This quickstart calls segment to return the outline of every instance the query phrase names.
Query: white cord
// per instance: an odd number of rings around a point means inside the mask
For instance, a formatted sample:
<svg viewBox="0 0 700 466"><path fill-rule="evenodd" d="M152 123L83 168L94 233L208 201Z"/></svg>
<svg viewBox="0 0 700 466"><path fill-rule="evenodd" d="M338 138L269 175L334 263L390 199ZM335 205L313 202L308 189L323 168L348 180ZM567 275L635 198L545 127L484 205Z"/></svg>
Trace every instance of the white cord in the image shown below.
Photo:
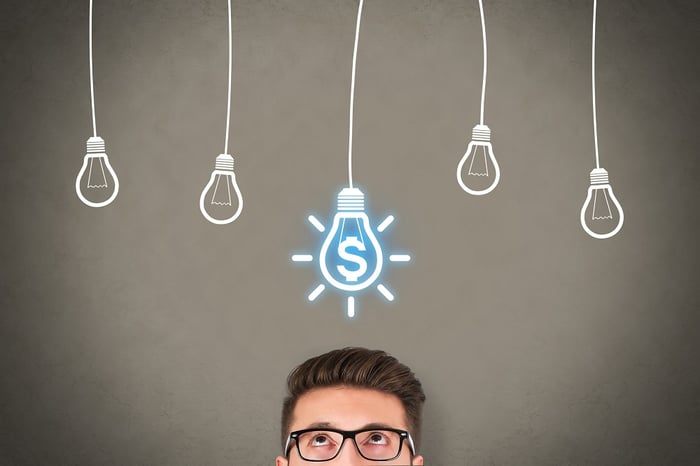
<svg viewBox="0 0 700 466"><path fill-rule="evenodd" d="M94 88L93 63L93 0L90 0L89 7L89 50L90 72L91 101L92 111L93 135L97 137L96 125L95 108Z"/></svg>
<svg viewBox="0 0 700 466"><path fill-rule="evenodd" d="M232 70L232 41L231 8L231 0L228 0L228 58L229 62L228 67L228 100L227 109L226 132L225 141L224 154L228 154L229 128L230 124L231 102L231 92Z"/></svg>
<svg viewBox="0 0 700 466"><path fill-rule="evenodd" d="M480 124L483 125L484 123L485 91L486 86L487 70L487 44L484 13L483 4L482 0L479 0L479 6L480 10L482 31L483 45L483 75L482 88L481 103Z"/></svg>
<svg viewBox="0 0 700 466"><path fill-rule="evenodd" d="M600 168L599 159L598 139L597 124L596 99L595 84L595 52L596 28L597 0L593 0L593 18L592 41L592 94L593 116L594 136L596 160L596 168Z"/></svg>
<svg viewBox="0 0 700 466"><path fill-rule="evenodd" d="M364 0L360 0L358 8L353 56L352 66L351 87L350 100L349 123L348 163L349 188L353 188L352 173L352 155L353 133L353 121L354 99L357 53L358 47L361 16Z"/></svg>

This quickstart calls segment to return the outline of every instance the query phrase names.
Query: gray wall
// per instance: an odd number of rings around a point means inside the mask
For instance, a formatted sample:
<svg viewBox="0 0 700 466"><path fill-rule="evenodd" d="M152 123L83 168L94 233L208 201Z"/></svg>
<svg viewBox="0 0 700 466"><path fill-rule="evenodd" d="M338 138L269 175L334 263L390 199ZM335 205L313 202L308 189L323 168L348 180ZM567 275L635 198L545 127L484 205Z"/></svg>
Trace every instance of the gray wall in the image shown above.
<svg viewBox="0 0 700 466"><path fill-rule="evenodd" d="M95 7L95 80L98 128L123 187L114 205L96 210L81 205L72 188L91 131L87 43L87 1L8 1L0 5L0 90L2 114L0 285L0 463L11 465L271 465L278 450L278 418L287 372L299 361L332 348L353 344L385 349L416 370L426 388L424 455L428 465L689 465L700 453L700 334L698 279L698 156L700 7L693 1L600 2L597 74L601 158L628 217L620 235L604 242L587 237L577 221L594 161L590 90L591 1L485 1L490 56L485 118L503 171L500 185L489 197L472 198L459 189L453 174L479 116L482 50L477 1L367 0L359 48L355 116L355 181L364 187L374 216L392 213L398 218L386 240L413 253L412 265L387 270L385 280L398 297L391 305L374 292L360 298L357 319L345 320L340 296L329 292L312 305L304 298L319 278L312 268L290 263L290 253L316 248L318 238L304 218L311 212L328 219L338 190L345 183L350 66L357 0L234 0L233 95L230 145L246 203L241 218L221 228L205 222L197 209L199 194L223 146L226 103L226 1L97 1Z"/></svg>

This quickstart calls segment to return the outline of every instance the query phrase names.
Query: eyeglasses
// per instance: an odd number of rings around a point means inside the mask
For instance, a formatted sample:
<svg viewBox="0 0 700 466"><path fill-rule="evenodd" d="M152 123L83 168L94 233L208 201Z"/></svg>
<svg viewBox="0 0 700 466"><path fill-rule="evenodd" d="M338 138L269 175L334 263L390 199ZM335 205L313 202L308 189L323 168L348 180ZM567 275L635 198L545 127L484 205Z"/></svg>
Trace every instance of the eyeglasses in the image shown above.
<svg viewBox="0 0 700 466"><path fill-rule="evenodd" d="M359 454L365 459L372 461L387 461L395 459L400 455L404 438L408 443L412 455L415 455L415 448L413 440L407 431L389 428L369 429L364 429L353 431L346 431L327 428L329 429L307 429L296 431L290 433L285 446L285 456L289 455L292 446L291 441L295 443L300 457L305 461L316 462L328 461L334 459L340 452L346 439L351 438Z"/></svg>

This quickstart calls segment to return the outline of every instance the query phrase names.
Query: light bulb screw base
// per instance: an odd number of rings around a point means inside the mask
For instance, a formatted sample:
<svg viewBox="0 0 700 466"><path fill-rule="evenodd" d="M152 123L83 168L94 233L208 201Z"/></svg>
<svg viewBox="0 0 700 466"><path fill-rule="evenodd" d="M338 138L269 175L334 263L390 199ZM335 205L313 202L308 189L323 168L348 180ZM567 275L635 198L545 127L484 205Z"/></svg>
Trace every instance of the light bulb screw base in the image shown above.
<svg viewBox="0 0 700 466"><path fill-rule="evenodd" d="M590 173L590 181L591 185L598 185L609 184L609 179L607 170L603 168L594 168Z"/></svg>
<svg viewBox="0 0 700 466"><path fill-rule="evenodd" d="M87 154L105 154L105 142L101 137L97 136L93 136L88 139L86 144L87 148Z"/></svg>
<svg viewBox="0 0 700 466"><path fill-rule="evenodd" d="M365 195L359 188L343 188L337 196L337 211L364 212L365 209L364 202Z"/></svg>
<svg viewBox="0 0 700 466"><path fill-rule="evenodd" d="M227 154L221 154L217 156L215 166L215 170L227 171L234 172L234 159L231 155Z"/></svg>
<svg viewBox="0 0 700 466"><path fill-rule="evenodd" d="M473 127L472 134L472 140L479 141L490 142L491 134L491 129L486 125L479 124Z"/></svg>

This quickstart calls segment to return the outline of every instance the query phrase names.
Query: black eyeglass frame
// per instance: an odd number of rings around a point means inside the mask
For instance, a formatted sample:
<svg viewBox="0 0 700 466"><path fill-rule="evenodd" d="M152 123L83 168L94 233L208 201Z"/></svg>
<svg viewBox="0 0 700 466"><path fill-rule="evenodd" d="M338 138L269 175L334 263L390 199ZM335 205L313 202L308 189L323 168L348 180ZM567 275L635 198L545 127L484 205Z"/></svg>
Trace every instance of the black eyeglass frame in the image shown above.
<svg viewBox="0 0 700 466"><path fill-rule="evenodd" d="M415 446L414 442L409 432L403 430L386 427L365 428L352 431L348 431L331 428L321 428L317 427L295 431L290 433L287 439L284 450L285 454L284 456L288 458L292 447L292 440L296 445L298 454L303 460L311 462L324 462L333 460L338 456L344 446L346 438L352 439L354 445L356 450L361 457L370 461L390 461L399 457L405 440L408 441L409 448L412 456L416 456ZM398 451L394 457L383 459L368 458L362 452L357 443L356 435L365 432L371 432L374 431L389 431L400 435L400 441ZM332 457L323 460L309 459L303 456L298 440L299 436L306 433L315 431L322 432L331 432L340 434L344 437L336 453Z"/></svg>

